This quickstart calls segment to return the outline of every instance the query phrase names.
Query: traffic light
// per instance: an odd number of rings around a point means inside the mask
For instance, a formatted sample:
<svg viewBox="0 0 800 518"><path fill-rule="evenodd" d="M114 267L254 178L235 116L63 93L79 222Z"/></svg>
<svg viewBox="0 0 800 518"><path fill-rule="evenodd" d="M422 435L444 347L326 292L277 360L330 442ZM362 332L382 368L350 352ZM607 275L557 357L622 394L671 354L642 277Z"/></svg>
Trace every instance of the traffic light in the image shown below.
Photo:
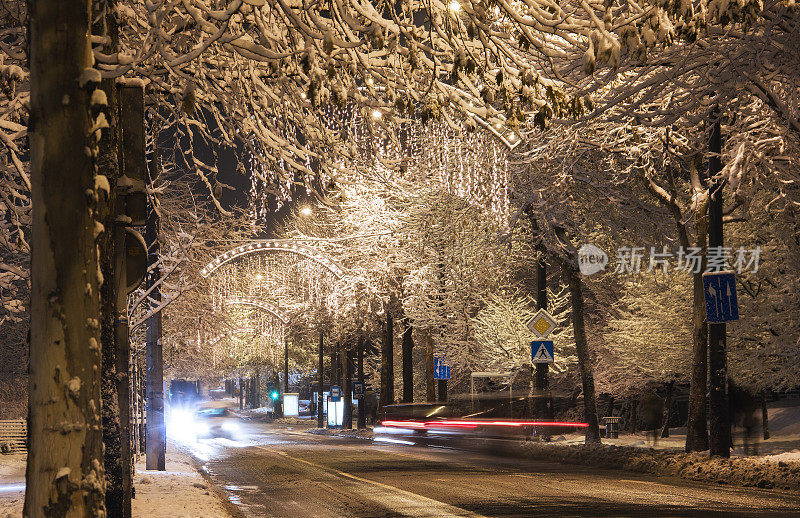
<svg viewBox="0 0 800 518"><path fill-rule="evenodd" d="M280 394L278 390L276 389L272 389L270 393L270 396L272 400L276 400L279 398Z"/></svg>

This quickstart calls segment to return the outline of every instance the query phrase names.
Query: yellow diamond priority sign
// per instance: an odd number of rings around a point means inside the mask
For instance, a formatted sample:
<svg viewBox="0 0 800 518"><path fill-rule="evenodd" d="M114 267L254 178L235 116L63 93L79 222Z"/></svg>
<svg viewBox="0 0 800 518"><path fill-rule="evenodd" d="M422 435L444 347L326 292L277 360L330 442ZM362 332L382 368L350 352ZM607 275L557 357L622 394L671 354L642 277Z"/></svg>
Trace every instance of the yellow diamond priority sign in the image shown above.
<svg viewBox="0 0 800 518"><path fill-rule="evenodd" d="M538 337L543 338L547 337L557 326L557 325L553 317L544 309L540 309L528 322L527 325L528 329Z"/></svg>

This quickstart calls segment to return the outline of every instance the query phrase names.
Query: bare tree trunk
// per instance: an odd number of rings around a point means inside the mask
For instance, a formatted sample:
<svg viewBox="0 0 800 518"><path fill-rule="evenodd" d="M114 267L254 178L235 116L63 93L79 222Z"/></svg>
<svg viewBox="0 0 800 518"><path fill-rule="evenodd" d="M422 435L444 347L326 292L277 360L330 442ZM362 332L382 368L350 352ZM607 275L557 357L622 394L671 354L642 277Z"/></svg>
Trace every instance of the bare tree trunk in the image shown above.
<svg viewBox="0 0 800 518"><path fill-rule="evenodd" d="M426 330L424 334L425 346L425 370L426 392L426 402L432 402L436 401L436 390L434 378L434 349L432 336L430 330Z"/></svg>
<svg viewBox="0 0 800 518"><path fill-rule="evenodd" d="M414 345L413 336L413 326L406 317L403 320L404 329L402 337L402 359L403 389L403 402L408 403L413 402L414 383L413 380L413 349Z"/></svg>
<svg viewBox="0 0 800 518"><path fill-rule="evenodd" d="M631 434L635 434L638 429L638 411L637 413L639 403L637 399L633 399L630 403L629 412L629 416L628 429Z"/></svg>
<svg viewBox="0 0 800 518"><path fill-rule="evenodd" d="M380 378L381 384L379 410L385 406L393 403L394 397L393 339L393 319L389 309L387 308L385 327L381 350L381 363Z"/></svg>
<svg viewBox="0 0 800 518"><path fill-rule="evenodd" d="M770 438L769 426L768 421L768 411L766 393L765 389L761 391L760 397L762 417L762 423L763 439L766 440Z"/></svg>
<svg viewBox="0 0 800 518"><path fill-rule="evenodd" d="M706 320L702 278L702 273L696 273L693 280L693 348L692 375L690 383L689 406L685 452L708 450L707 407L707 387L708 353L707 344L708 330Z"/></svg>
<svg viewBox="0 0 800 518"><path fill-rule="evenodd" d="M28 445L24 515L29 517L50 516L97 516L105 514L102 433L99 410L101 361L100 338L100 276L96 232L102 231L95 217L106 201L96 193L94 155L97 151L96 134L89 135L95 113L90 113L89 96L97 83L89 83L84 90L85 70L93 66L89 41L91 4L88 0L39 0L30 2L30 55L31 81L29 138L31 163L32 230Z"/></svg>
<svg viewBox="0 0 800 518"><path fill-rule="evenodd" d="M674 380L670 380L666 386L666 391L665 404L663 418L663 426L661 432L661 438L669 438L669 426L673 401L674 385Z"/></svg>
<svg viewBox="0 0 800 518"><path fill-rule="evenodd" d="M615 397L612 395L610 395L608 400L608 404L607 404L605 416L613 416L613 412L615 403Z"/></svg>
<svg viewBox="0 0 800 518"><path fill-rule="evenodd" d="M597 412L595 390L593 376L593 367L585 333L582 283L575 268L565 262L563 268L568 280L572 309L572 316L576 350L582 383L584 399L584 417L588 424L585 442L588 444L601 442Z"/></svg>

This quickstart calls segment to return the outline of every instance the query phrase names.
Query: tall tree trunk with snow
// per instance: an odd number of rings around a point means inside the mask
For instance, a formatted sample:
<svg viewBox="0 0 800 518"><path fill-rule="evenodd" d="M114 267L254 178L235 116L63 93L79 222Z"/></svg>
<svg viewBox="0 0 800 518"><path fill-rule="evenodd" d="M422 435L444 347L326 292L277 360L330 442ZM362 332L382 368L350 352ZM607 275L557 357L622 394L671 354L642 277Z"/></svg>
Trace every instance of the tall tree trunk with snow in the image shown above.
<svg viewBox="0 0 800 518"><path fill-rule="evenodd" d="M403 318L403 322L404 328L402 336L402 364L403 386L403 403L413 403L414 384L413 377L413 349L414 345L413 336L413 326L407 318Z"/></svg>
<svg viewBox="0 0 800 518"><path fill-rule="evenodd" d="M708 224L707 210L708 204L707 192L699 173L698 164L689 157L689 176L693 197L690 211L687 216L678 199L679 191L673 167L667 167L666 171L668 182L665 186L659 185L651 173L644 176L646 186L659 202L669 209L677 228L679 241L684 250L690 248L688 222L694 221L695 239L694 246L701 249L701 265L698 272L693 274L692 294L693 298L692 369L690 384L689 405L685 450L688 452L708 449L708 436L706 411L707 403L707 388L708 352L707 345L708 329L706 320L702 276L706 263L705 255ZM669 133L666 139L669 145Z"/></svg>
<svg viewBox="0 0 800 518"><path fill-rule="evenodd" d="M393 346L393 318L389 308L387 308L384 334L381 348L380 389L380 396L379 409L394 402L394 376L393 357L394 353Z"/></svg>
<svg viewBox="0 0 800 518"><path fill-rule="evenodd" d="M97 133L90 133L93 126L106 120L90 110L90 98L100 74L85 72L92 67L90 40L90 2L86 0L39 0L30 2L31 115L29 129L33 213L32 232L28 446L24 516L98 516L105 513L102 438L100 415L100 270L96 237L102 230L96 218L99 205L107 203L96 192L94 156L97 151Z"/></svg>
<svg viewBox="0 0 800 518"><path fill-rule="evenodd" d="M707 401L708 351L707 347L708 331L705 312L705 305L702 278L702 273L696 273L693 277L693 345L692 368L690 384L689 405L685 452L708 450ZM698 229L698 247L701 242L705 250L705 236L700 238L701 231ZM705 226L702 233L705 234Z"/></svg>
<svg viewBox="0 0 800 518"><path fill-rule="evenodd" d="M596 404L596 398L594 382L592 361L588 346L585 330L584 301L582 290L582 282L578 274L577 266L563 262L563 266L568 282L572 307L572 320L578 364L582 382L584 401L584 417L588 424L585 441L588 444L601 442Z"/></svg>
<svg viewBox="0 0 800 518"><path fill-rule="evenodd" d="M100 286L102 367L101 392L101 406L104 453L104 464L106 479L105 505L108 516L122 516L124 498L122 486L123 476L123 465L121 459L121 446L118 396L117 392L115 324L116 320L115 267L115 241L113 232L109 231L101 234L98 239L98 248L101 273L106 282ZM118 92L114 79L104 79L101 84L107 100L106 118L110 129L102 132L97 159L98 172L108 183L108 193L98 192L98 196L104 196L108 203L97 211L98 219L106 229L113 229L115 224L116 180L119 174L118 147L119 132L118 123ZM108 12L96 21L94 30L95 34L106 34L109 41L103 52L110 53L116 52L118 36L115 14Z"/></svg>

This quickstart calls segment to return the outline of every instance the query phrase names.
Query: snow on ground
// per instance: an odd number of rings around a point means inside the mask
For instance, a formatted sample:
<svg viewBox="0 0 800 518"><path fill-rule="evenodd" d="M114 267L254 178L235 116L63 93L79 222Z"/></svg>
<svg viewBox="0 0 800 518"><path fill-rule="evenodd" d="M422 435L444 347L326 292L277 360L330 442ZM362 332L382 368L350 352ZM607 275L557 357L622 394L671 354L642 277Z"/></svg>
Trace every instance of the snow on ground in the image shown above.
<svg viewBox="0 0 800 518"><path fill-rule="evenodd" d="M146 471L144 457L136 464L136 475L134 481L136 489L136 497L133 501L133 516L151 518L229 518L230 514L225 509L220 496L195 468L192 459L169 443L167 456L166 471Z"/></svg>
<svg viewBox="0 0 800 518"><path fill-rule="evenodd" d="M323 435L345 437L352 437L367 439L372 439L374 435L371 429L344 429L322 428L308 428L306 432L319 435Z"/></svg>
<svg viewBox="0 0 800 518"><path fill-rule="evenodd" d="M12 454L8 455L0 454L0 518L7 518L11 517L16 518L21 516L24 498L26 454Z"/></svg>
<svg viewBox="0 0 800 518"><path fill-rule="evenodd" d="M168 446L166 472L146 471L144 456L136 465L136 474L134 480L136 496L133 501L133 518L227 518L231 516L225 509L222 498L203 478L195 468L191 458L171 445ZM21 516L24 499L26 454L14 455L0 455L0 518L17 518Z"/></svg>

